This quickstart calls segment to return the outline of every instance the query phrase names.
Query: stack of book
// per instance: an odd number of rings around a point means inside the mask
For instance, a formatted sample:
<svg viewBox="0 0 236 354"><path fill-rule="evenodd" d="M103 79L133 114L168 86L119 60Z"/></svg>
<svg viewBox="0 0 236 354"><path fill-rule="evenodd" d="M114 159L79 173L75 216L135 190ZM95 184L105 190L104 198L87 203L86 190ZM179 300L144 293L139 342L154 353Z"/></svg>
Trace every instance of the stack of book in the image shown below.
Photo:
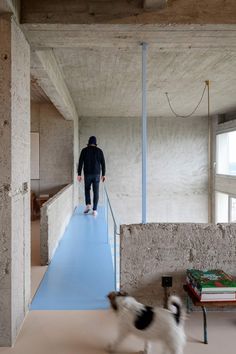
<svg viewBox="0 0 236 354"><path fill-rule="evenodd" d="M218 269L214 270L206 270L188 269L187 272L186 282L188 287L197 298L201 301L236 301L236 280L233 276L229 275L223 271Z"/></svg>

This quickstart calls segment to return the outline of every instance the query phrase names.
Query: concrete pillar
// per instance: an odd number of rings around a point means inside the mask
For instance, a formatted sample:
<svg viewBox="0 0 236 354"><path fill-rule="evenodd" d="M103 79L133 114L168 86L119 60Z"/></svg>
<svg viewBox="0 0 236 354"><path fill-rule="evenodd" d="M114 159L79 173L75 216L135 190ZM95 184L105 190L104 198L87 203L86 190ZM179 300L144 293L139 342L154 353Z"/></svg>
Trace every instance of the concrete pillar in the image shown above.
<svg viewBox="0 0 236 354"><path fill-rule="evenodd" d="M30 77L30 50L23 34L9 13L0 16L0 226L0 342L0 346L9 346L13 345L28 308L30 297L30 191Z"/></svg>

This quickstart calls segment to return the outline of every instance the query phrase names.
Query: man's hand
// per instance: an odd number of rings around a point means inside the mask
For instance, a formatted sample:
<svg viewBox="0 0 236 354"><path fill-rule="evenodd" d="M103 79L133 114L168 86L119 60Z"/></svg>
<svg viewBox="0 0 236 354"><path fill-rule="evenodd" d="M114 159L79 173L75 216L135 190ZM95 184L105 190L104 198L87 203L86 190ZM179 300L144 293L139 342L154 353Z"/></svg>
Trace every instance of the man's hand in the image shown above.
<svg viewBox="0 0 236 354"><path fill-rule="evenodd" d="M101 178L102 182L105 182L106 178L107 177L103 176Z"/></svg>
<svg viewBox="0 0 236 354"><path fill-rule="evenodd" d="M78 183L79 182L83 181L82 180L82 176L77 176Z"/></svg>

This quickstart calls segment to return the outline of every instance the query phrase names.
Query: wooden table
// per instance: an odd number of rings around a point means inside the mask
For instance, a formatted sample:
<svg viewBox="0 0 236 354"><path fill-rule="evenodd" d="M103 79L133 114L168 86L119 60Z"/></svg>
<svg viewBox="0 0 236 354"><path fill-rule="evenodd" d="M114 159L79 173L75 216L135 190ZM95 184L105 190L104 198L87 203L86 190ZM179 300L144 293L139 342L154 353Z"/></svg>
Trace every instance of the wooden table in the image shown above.
<svg viewBox="0 0 236 354"><path fill-rule="evenodd" d="M188 314L190 311L190 304L189 299L191 299L194 306L199 306L202 308L203 314L203 319L204 339L204 344L208 344L207 324L207 314L206 307L215 307L213 308L220 307L225 307L230 306L228 307L236 306L236 301L199 301L198 297L197 297L187 285L182 286L187 294L187 308Z"/></svg>

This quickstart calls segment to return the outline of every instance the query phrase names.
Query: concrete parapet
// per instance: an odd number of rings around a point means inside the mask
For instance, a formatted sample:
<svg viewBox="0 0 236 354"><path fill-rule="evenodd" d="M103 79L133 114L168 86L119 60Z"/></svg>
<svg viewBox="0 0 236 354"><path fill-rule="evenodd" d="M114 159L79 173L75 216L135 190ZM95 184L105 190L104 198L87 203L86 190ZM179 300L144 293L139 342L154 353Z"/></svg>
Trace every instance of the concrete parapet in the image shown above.
<svg viewBox="0 0 236 354"><path fill-rule="evenodd" d="M44 265L49 264L51 260L57 247L60 240L68 224L74 208L73 205L73 193L74 189L73 184L69 184L60 191L52 198L47 201L41 208L40 233L40 250L41 264Z"/></svg>
<svg viewBox="0 0 236 354"><path fill-rule="evenodd" d="M121 225L121 288L133 294L145 303L158 304L162 304L163 298L163 290L161 286L161 276L168 274L173 276L173 287L170 292L183 295L183 285L185 281L186 268L220 268L236 276L236 224L215 224L175 223L153 223L151 224L145 224Z"/></svg>

